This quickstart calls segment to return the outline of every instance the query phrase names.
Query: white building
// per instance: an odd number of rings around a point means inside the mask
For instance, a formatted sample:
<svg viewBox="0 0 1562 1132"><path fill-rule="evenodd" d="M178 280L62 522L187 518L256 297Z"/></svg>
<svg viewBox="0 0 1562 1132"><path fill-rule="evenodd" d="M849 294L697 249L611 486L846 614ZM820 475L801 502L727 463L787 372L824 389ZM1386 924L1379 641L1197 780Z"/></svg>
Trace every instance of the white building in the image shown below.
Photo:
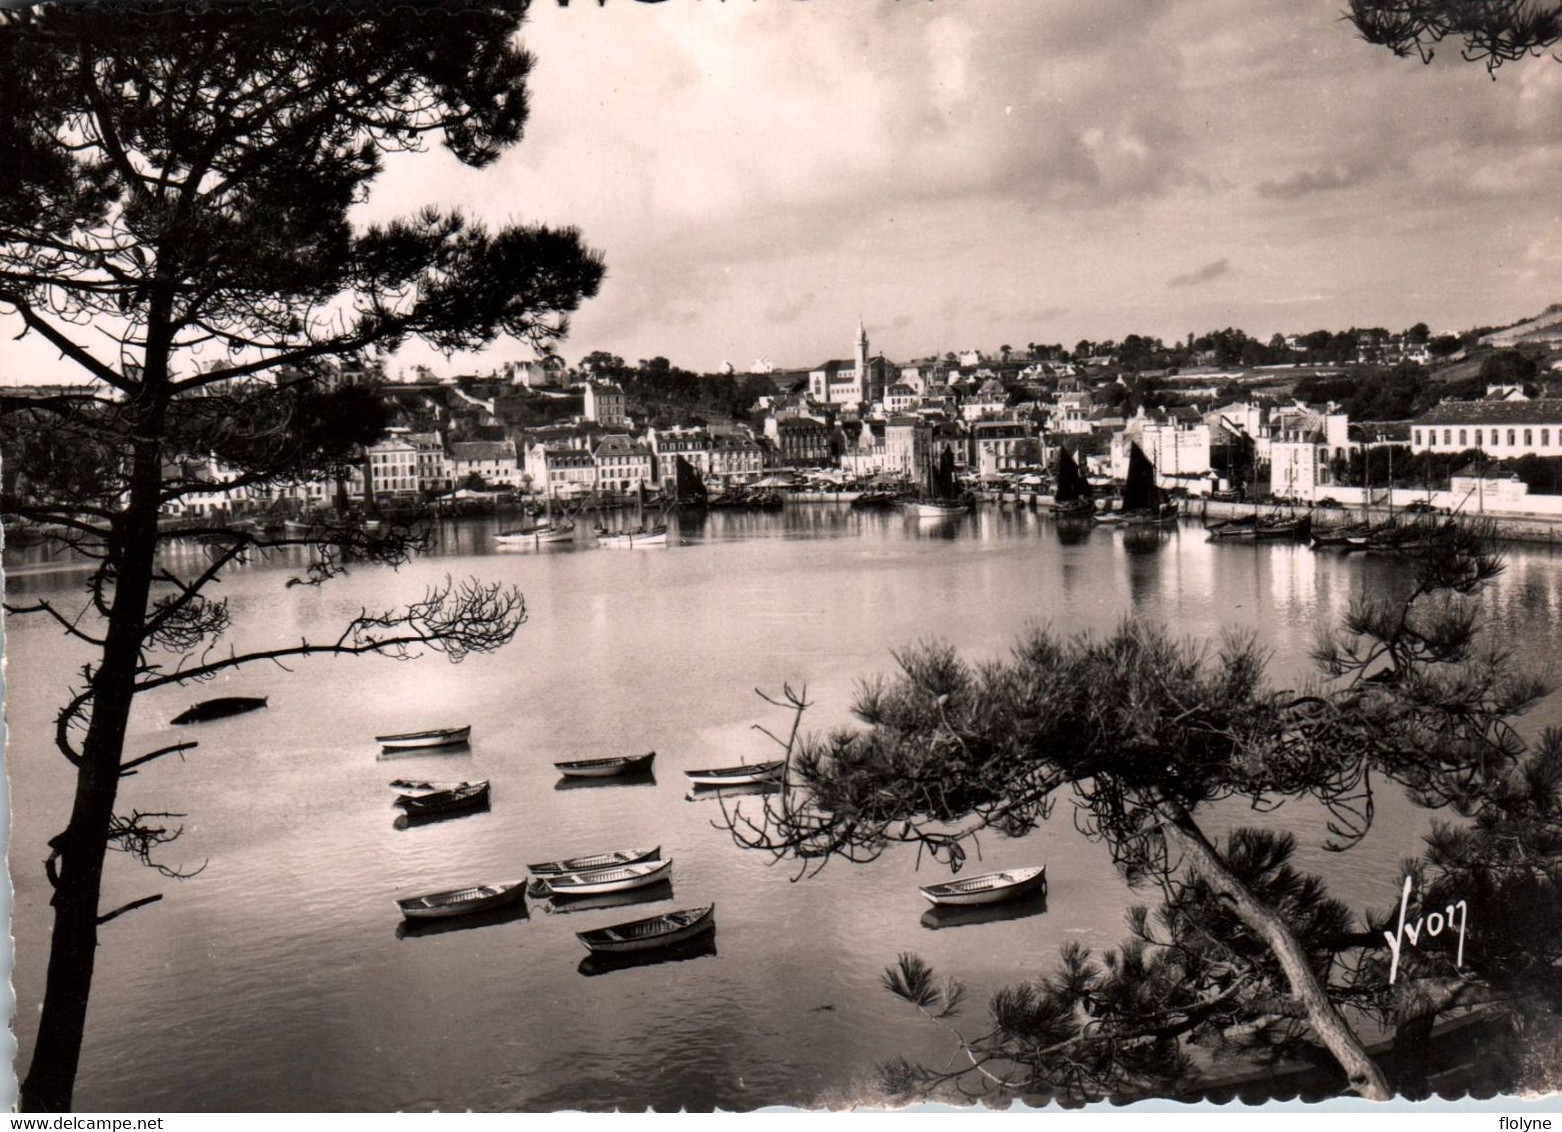
<svg viewBox="0 0 1562 1132"><path fill-rule="evenodd" d="M607 427L623 427L628 425L624 391L618 384L589 381L585 384L584 399L584 418Z"/></svg>
<svg viewBox="0 0 1562 1132"><path fill-rule="evenodd" d="M1562 457L1562 399L1445 402L1432 408L1411 423L1411 451L1456 452L1472 448L1506 460L1527 455Z"/></svg>
<svg viewBox="0 0 1562 1132"><path fill-rule="evenodd" d="M449 460L452 483L458 488L472 475L477 475L491 488L518 488L522 485L520 464L513 441L459 441L449 445Z"/></svg>
<svg viewBox="0 0 1562 1132"><path fill-rule="evenodd" d="M654 485L652 453L646 447L623 434L610 434L602 438L593 454L596 466L596 480L598 489L607 492L627 493L636 491L643 486L648 490Z"/></svg>
<svg viewBox="0 0 1562 1132"><path fill-rule="evenodd" d="M1323 411L1297 404L1271 413L1269 421L1270 493L1276 497L1310 502L1334 494L1335 481L1330 461L1345 458L1350 448L1347 416L1330 404Z"/></svg>

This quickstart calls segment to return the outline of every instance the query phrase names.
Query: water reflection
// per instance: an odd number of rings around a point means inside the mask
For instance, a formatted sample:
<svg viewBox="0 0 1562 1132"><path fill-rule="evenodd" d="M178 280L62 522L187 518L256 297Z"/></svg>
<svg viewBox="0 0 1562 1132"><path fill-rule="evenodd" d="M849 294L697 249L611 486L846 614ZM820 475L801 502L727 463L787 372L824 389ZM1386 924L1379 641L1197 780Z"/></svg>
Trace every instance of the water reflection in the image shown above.
<svg viewBox="0 0 1562 1132"><path fill-rule="evenodd" d="M403 920L397 924L395 934L397 939L420 938L512 923L530 918L525 899L522 898L492 909L470 914L441 919L417 920Z"/></svg>
<svg viewBox="0 0 1562 1132"><path fill-rule="evenodd" d="M581 975L591 977L634 968L681 962L717 955L714 931L699 940L672 948L649 952L618 955L592 954L583 959L577 969Z"/></svg>
<svg viewBox="0 0 1562 1132"><path fill-rule="evenodd" d="M1063 546L1078 546L1087 542L1095 525L1088 517L1083 519L1069 518L1056 518L1053 524L1057 539Z"/></svg>
<svg viewBox="0 0 1562 1132"><path fill-rule="evenodd" d="M555 784L554 789L560 791L614 787L647 786L655 786L657 782L654 771L646 771L641 773L594 778L561 776Z"/></svg>
<svg viewBox="0 0 1562 1132"><path fill-rule="evenodd" d="M938 906L930 908L921 915L920 922L922 927L932 930L1021 919L1042 914L1047 911L1047 895L1044 890L1018 899L989 905L969 906Z"/></svg>
<svg viewBox="0 0 1562 1132"><path fill-rule="evenodd" d="M782 790L782 783L772 781L734 786L694 786L686 796L686 801L704 801L758 795L762 796L776 794Z"/></svg>
<svg viewBox="0 0 1562 1132"><path fill-rule="evenodd" d="M404 830L418 827L434 825L489 813L491 809L491 801L485 797L480 803L462 809L424 814L402 814L393 821L393 829Z"/></svg>
<svg viewBox="0 0 1562 1132"><path fill-rule="evenodd" d="M458 743L436 748L416 748L406 749L382 748L377 755L378 761L395 761L420 757L441 758L467 756L472 756L472 749L469 742Z"/></svg>

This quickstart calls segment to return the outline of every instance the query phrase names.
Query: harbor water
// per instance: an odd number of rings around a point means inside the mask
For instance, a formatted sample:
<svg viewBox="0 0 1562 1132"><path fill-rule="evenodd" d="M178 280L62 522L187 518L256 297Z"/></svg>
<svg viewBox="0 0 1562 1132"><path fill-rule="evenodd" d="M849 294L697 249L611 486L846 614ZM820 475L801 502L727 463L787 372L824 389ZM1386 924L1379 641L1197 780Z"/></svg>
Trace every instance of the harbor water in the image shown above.
<svg viewBox="0 0 1562 1132"><path fill-rule="evenodd" d="M160 860L195 877L174 881L111 853L103 908L161 892L166 898L104 926L75 1102L82 1111L679 1108L835 1105L876 1099L874 1066L895 1056L944 1063L951 1037L879 986L880 972L909 950L970 987L963 1028L982 1031L987 996L1007 982L1049 974L1061 946L1116 947L1135 900L1101 847L1075 831L1066 799L1043 827L1019 841L983 835L973 871L1046 863L1050 893L1004 917L932 918L917 889L949 874L901 847L866 866L833 861L814 877L733 844L718 801L690 795L684 770L771 759L779 752L755 724L783 731L791 721L755 694L807 688L810 731L848 723L856 680L894 670L893 650L921 641L948 641L972 659L1001 657L1027 626L1106 633L1126 617L1216 646L1226 631L1251 632L1268 651L1277 687L1306 681L1315 634L1404 567L1386 558L1316 553L1299 544L1213 545L1193 523L1166 532L1062 531L1039 514L1012 506L934 522L824 505L678 521L667 548L617 552L574 545L501 553L492 523L468 520L443 527L440 551L398 571L362 567L320 588L286 586L297 561L249 565L222 581L241 651L331 636L355 613L413 601L448 575L514 582L525 595L529 617L508 648L452 666L443 657L324 659L254 666L212 684L160 690L137 700L126 757L189 738L200 748L150 765L123 783L120 811L172 812L185 831ZM8 620L6 681L18 1069L26 1069L42 991L51 915L42 860L70 810L73 771L50 745L55 715L87 655L48 620ZM544 901L472 924L408 931L394 899L467 884L524 878L526 862L652 844L673 860L671 887L632 907L555 909ZM1368 839L1345 855L1326 852L1321 816L1298 806L1265 817L1223 811L1212 828L1247 819L1296 831L1302 866L1321 872L1351 907L1387 907L1434 817L1383 791ZM1562 556L1518 546L1484 600L1487 624L1536 665L1550 659L1562 613ZM716 904L714 943L671 962L593 969L574 933L672 909ZM409 828L396 821L391 778L489 779L489 810ZM11 600L85 601L80 570L18 553L6 558ZM580 787L561 779L553 762L656 751L653 776ZM451 752L382 757L373 735L470 723L471 745ZM167 722L192 702L220 695L269 696L265 710L185 729ZM1555 695L1522 722L1527 735L1562 719ZM174 569L202 561L194 544L169 552Z"/></svg>

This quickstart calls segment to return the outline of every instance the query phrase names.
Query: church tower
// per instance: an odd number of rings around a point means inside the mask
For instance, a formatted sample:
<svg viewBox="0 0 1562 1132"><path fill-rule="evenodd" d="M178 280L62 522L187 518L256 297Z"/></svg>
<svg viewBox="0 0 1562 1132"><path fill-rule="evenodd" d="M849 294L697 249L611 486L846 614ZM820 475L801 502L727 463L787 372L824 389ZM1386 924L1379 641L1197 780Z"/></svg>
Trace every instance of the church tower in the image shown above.
<svg viewBox="0 0 1562 1132"><path fill-rule="evenodd" d="M869 368L869 339L860 315L855 350L855 373L860 399L864 405L868 404L870 379Z"/></svg>

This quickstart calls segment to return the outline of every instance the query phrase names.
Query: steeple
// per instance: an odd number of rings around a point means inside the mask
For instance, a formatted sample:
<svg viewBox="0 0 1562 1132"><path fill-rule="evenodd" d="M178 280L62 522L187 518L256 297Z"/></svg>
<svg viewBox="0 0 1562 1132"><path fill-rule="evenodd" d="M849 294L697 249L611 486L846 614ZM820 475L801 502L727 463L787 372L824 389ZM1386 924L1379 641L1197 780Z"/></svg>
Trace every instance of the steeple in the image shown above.
<svg viewBox="0 0 1562 1132"><path fill-rule="evenodd" d="M867 332L861 316L859 316L859 324L854 356L857 376L861 379L867 373L869 344Z"/></svg>

